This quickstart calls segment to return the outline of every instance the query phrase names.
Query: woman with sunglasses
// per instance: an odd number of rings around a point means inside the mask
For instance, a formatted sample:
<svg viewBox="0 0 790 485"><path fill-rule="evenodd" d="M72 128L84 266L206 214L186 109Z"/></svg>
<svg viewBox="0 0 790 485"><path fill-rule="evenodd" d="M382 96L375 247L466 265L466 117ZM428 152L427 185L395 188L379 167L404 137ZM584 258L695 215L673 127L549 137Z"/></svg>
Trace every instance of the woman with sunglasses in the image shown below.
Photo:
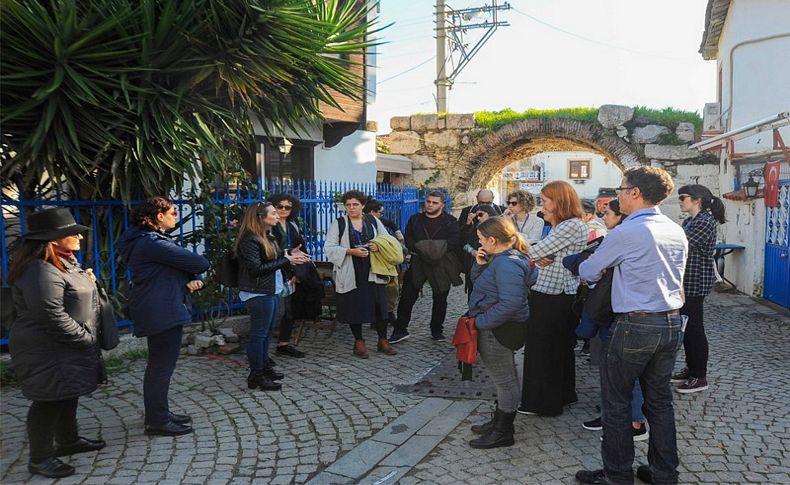
<svg viewBox="0 0 790 485"><path fill-rule="evenodd" d="M297 216L301 208L301 204L298 198L290 194L279 193L271 195L267 200L275 207L278 217L278 223L273 226L272 232L282 250L288 253L295 249L301 250L304 246L304 240L296 222ZM303 358L306 354L291 345L291 338L293 327L293 295L298 280L289 266L283 269L287 286L286 296L281 297L278 313L280 317L278 343L276 349L276 354L297 358Z"/></svg>
<svg viewBox="0 0 790 485"><path fill-rule="evenodd" d="M508 207L503 214L511 219L520 233L526 236L529 243L532 244L541 240L544 225L544 221L536 215L530 213L536 206L535 198L532 194L522 190L518 190L508 194L507 201Z"/></svg>
<svg viewBox="0 0 790 485"><path fill-rule="evenodd" d="M164 197L151 197L132 209L129 228L121 237L118 248L124 261L131 274L131 286L129 296L130 315L134 323L134 336L147 338L148 350L148 359L143 385L145 412L145 434L150 435L176 436L193 432L190 416L171 413L169 409L168 394L171 379L180 352L184 325L192 321L192 309L190 294L201 289L204 283L197 277L209 268L209 261L201 255L176 244L166 233L177 226L179 213L172 201Z"/></svg>
<svg viewBox="0 0 790 485"><path fill-rule="evenodd" d="M247 380L248 389L260 388L265 391L281 390L281 384L275 381L284 378L283 374L275 371L269 361L268 348L272 330L277 313L280 295L284 291L285 285L284 274L291 264L299 264L309 261L309 257L296 247L288 254L281 249L271 230L278 224L279 218L277 211L270 202L260 202L249 205L245 212L234 247L234 253L238 260L239 270L238 279L239 297L245 304L250 316L250 329L247 353L250 370Z"/></svg>
<svg viewBox="0 0 790 485"><path fill-rule="evenodd" d="M681 187L678 191L680 210L690 215L682 223L689 245L689 252L684 277L685 302L679 313L688 317L684 340L684 347L686 359L686 368L672 376L672 382L681 385L676 389L681 393L694 393L708 389L707 375L708 345L703 323L703 300L711 291L715 281L714 260L713 256L717 233L717 226L726 222L724 204L719 198L714 196L708 188L702 185L695 184Z"/></svg>

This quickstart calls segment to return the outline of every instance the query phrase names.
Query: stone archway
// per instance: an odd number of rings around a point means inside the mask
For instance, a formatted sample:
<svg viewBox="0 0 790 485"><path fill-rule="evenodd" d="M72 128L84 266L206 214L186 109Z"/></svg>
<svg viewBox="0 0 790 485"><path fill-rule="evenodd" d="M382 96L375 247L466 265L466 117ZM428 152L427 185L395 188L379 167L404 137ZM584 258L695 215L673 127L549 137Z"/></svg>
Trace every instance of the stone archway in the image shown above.
<svg viewBox="0 0 790 485"><path fill-rule="evenodd" d="M633 166L648 165L659 166L670 172L677 186L692 183L702 183L717 192L719 183L717 158L689 148L685 144L694 140L694 125L683 121L673 126L664 126L649 120L634 118L634 109L626 106L606 105L599 109L596 122L556 117L531 118L516 121L492 130L476 126L474 114L449 114L441 118L435 114L392 117L390 124L393 131L383 137L392 154L404 155L413 160L414 183L422 185L444 187L450 190L457 208L472 202L467 195L488 184L495 174L511 162L545 151L589 151L600 154L623 170ZM668 134L677 144L660 144Z"/></svg>
<svg viewBox="0 0 790 485"><path fill-rule="evenodd" d="M539 118L519 121L502 127L472 142L460 155L458 162L448 168L453 192L459 194L487 185L495 175L510 163L542 152L553 151L589 151L600 154L623 170L644 163L638 152L632 147L614 134L609 133L600 126L590 122L566 119Z"/></svg>

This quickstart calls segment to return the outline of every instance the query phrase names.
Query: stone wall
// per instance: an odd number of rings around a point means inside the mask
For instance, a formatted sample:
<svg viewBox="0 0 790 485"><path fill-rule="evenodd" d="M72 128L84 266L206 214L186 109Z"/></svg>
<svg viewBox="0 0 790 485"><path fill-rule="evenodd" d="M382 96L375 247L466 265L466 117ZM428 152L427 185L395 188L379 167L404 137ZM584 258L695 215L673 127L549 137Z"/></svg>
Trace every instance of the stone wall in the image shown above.
<svg viewBox="0 0 790 485"><path fill-rule="evenodd" d="M693 142L695 133L693 123L681 123L673 127L665 126L634 118L634 108L615 105L605 105L600 108L597 122L555 118L542 118L521 120L490 131L475 125L474 114L449 114L442 118L435 114L392 117L390 124L392 131L388 137L390 153L406 156L413 160L413 183L447 187L454 196L454 206L458 208L471 203L474 194L479 188L484 187L509 163L544 151L568 151L583 150L599 153L623 169L640 165L652 165L667 169L673 176L677 187L689 183L702 183L718 193L718 160L683 145L663 145L658 142L673 133L681 142Z"/></svg>

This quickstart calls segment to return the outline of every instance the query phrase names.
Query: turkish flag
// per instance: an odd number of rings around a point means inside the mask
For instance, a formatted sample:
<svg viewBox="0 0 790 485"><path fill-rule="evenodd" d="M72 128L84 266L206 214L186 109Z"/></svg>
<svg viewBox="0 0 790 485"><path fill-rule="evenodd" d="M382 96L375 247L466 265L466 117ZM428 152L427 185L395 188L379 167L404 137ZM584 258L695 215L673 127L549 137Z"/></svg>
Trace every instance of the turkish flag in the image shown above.
<svg viewBox="0 0 790 485"><path fill-rule="evenodd" d="M763 170L765 185L764 190L765 206L771 208L778 207L778 193L779 189L780 167L780 161L766 163Z"/></svg>

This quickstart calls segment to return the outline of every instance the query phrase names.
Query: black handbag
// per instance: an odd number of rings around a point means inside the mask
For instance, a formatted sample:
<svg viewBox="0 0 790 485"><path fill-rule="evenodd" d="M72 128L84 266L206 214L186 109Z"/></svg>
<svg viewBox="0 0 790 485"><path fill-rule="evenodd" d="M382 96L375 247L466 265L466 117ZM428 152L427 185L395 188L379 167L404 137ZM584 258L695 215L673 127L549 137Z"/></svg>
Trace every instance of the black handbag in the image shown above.
<svg viewBox="0 0 790 485"><path fill-rule="evenodd" d="M492 331L497 341L502 345L511 350L515 351L524 346L526 338L526 322L508 322L493 329Z"/></svg>
<svg viewBox="0 0 790 485"><path fill-rule="evenodd" d="M612 307L611 298L614 268L609 268L595 285L588 293L585 303L585 310L591 319L601 324L608 324L614 320L614 315Z"/></svg>
<svg viewBox="0 0 790 485"><path fill-rule="evenodd" d="M120 338L115 319L112 303L105 289L97 284L97 288L100 306L99 344L102 350L111 350L118 346L120 342Z"/></svg>
<svg viewBox="0 0 790 485"><path fill-rule="evenodd" d="M217 281L222 285L229 288L238 288L238 279L239 267L238 260L234 255L232 251L228 250L223 256L220 265L219 270L217 273Z"/></svg>

